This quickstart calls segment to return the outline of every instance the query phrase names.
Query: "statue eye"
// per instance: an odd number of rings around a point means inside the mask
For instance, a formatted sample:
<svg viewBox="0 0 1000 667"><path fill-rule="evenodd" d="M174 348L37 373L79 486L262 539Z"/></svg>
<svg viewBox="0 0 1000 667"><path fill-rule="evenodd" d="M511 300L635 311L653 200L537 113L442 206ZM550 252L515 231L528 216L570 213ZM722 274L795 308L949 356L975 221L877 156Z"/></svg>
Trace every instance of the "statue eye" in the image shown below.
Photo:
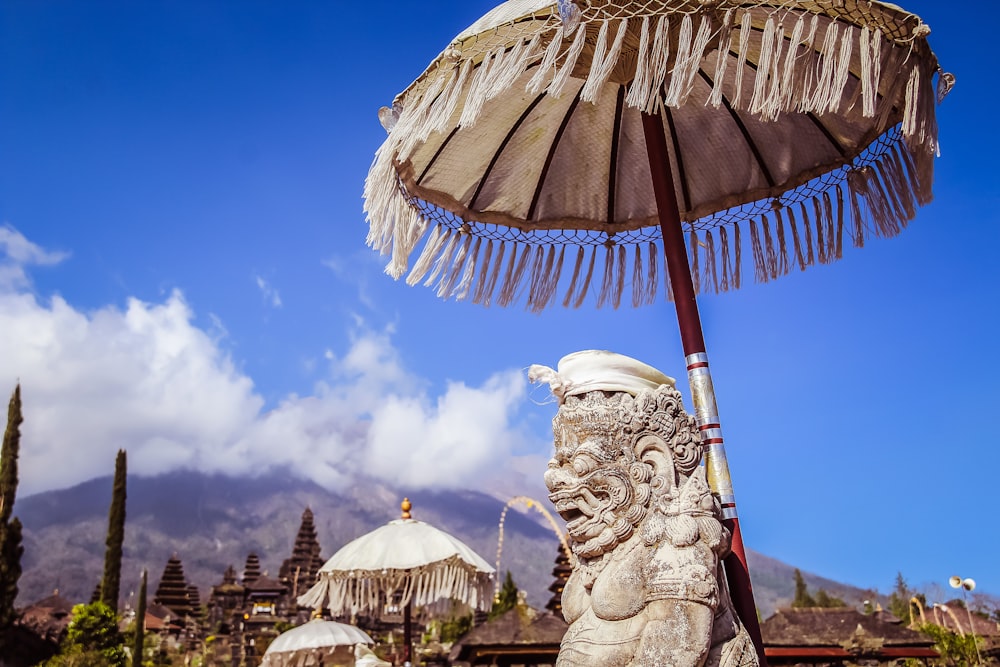
<svg viewBox="0 0 1000 667"><path fill-rule="evenodd" d="M595 467L594 462L589 456L583 456L579 455L574 458L572 464L575 472L581 476L585 475L593 471Z"/></svg>

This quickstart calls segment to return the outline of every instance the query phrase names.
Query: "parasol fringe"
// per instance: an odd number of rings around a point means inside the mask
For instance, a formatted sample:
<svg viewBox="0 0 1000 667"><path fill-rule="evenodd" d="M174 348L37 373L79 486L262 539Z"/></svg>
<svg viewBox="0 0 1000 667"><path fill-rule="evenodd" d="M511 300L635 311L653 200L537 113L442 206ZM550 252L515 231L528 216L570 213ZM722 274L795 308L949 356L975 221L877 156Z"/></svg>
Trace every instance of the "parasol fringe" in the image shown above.
<svg viewBox="0 0 1000 667"><path fill-rule="evenodd" d="M750 11L746 10L742 17L739 35L739 48L735 80L735 89L732 104L734 108L742 108L742 87L744 78L742 74L745 70L750 44L750 37L752 33L752 15Z"/></svg>
<svg viewBox="0 0 1000 667"><path fill-rule="evenodd" d="M454 288L459 276L463 273L464 266L472 240L472 236L468 233L460 234L461 241L456 243L458 251L453 262L451 262L451 270L443 272L441 279L438 285L437 295L441 298L447 298L453 294Z"/></svg>
<svg viewBox="0 0 1000 667"><path fill-rule="evenodd" d="M472 294L472 301L477 304L482 303L483 293L486 287L488 278L492 264L492 258L494 246L494 240L488 238L482 261L478 262L478 274L474 280L475 288Z"/></svg>
<svg viewBox="0 0 1000 667"><path fill-rule="evenodd" d="M473 68L473 60L465 60L459 69L455 78L449 85L449 90L440 96L431 107L424 125L424 130L420 133L422 140L426 140L433 132L440 132L445 130L460 100L470 73Z"/></svg>
<svg viewBox="0 0 1000 667"><path fill-rule="evenodd" d="M816 198L818 212L822 205L822 218L824 225L826 239L825 243L826 255L826 263L830 263L840 258L836 236L833 207L829 191L822 192L822 203L819 202L819 197Z"/></svg>
<svg viewBox="0 0 1000 667"><path fill-rule="evenodd" d="M597 308L601 308L611 300L615 279L614 242L607 242L605 245L604 269L601 289L598 295L596 304Z"/></svg>
<svg viewBox="0 0 1000 667"><path fill-rule="evenodd" d="M805 201L800 202L800 210L802 217L802 224L804 233L805 249L806 256L805 261L806 266L810 266L814 265L815 261L811 222L808 210Z"/></svg>
<svg viewBox="0 0 1000 667"><path fill-rule="evenodd" d="M512 285L515 269L518 259L519 243L510 243L511 247L510 254L507 260L503 278L500 284L500 291L498 297L498 304L505 305L510 299L514 290L514 286Z"/></svg>
<svg viewBox="0 0 1000 667"><path fill-rule="evenodd" d="M474 126L481 112L484 105L487 101L487 92L492 84L491 79L493 75L494 64L502 59L505 51L504 47L499 47L493 51L486 54L472 79L465 101L459 123L459 127L466 128Z"/></svg>
<svg viewBox="0 0 1000 667"><path fill-rule="evenodd" d="M625 103L632 108L645 108L647 101L644 96L651 86L650 63L650 21L648 15L642 17L639 34L639 44L638 48L635 73L629 85ZM641 90L644 95L639 95Z"/></svg>
<svg viewBox="0 0 1000 667"><path fill-rule="evenodd" d="M613 290L611 300L614 309L618 309L621 304L621 300L624 290L624 285L627 269L627 253L625 245L617 245L616 278L613 285Z"/></svg>
<svg viewBox="0 0 1000 667"><path fill-rule="evenodd" d="M497 256L493 263L489 278L485 286L483 286L481 293L477 294L477 298L476 303L484 305L488 307L491 303L492 298L500 273L507 247L507 243L501 242Z"/></svg>
<svg viewBox="0 0 1000 667"><path fill-rule="evenodd" d="M816 237L816 253L819 263L824 264L829 263L828 255L826 227L825 218L822 211L820 198L814 197L812 200L814 211L813 222L815 227Z"/></svg>
<svg viewBox="0 0 1000 667"><path fill-rule="evenodd" d="M856 182L859 180L858 170L853 170L847 174L848 195L850 199L852 226L852 239L854 247L863 248L865 243L864 225L864 221L861 208L860 195Z"/></svg>
<svg viewBox="0 0 1000 667"><path fill-rule="evenodd" d="M818 55L815 47L819 24L819 18L816 14L810 19L809 31L803 42L803 57L805 61L801 67L797 66L793 90L789 92L790 98L787 102L789 109L804 113L809 107L810 95L817 77L817 70L816 66Z"/></svg>
<svg viewBox="0 0 1000 667"><path fill-rule="evenodd" d="M538 245L533 248L533 256L530 262L531 268L528 280L528 298L526 306L530 310L535 311L535 306L540 295L541 289L541 285L544 280L545 254L545 246Z"/></svg>
<svg viewBox="0 0 1000 667"><path fill-rule="evenodd" d="M876 102L880 77L882 33L877 28L872 30L866 25L861 29L860 42L861 49L860 56L862 103L862 112L865 117L874 117L876 112Z"/></svg>
<svg viewBox="0 0 1000 667"><path fill-rule="evenodd" d="M568 307L572 301L572 297L576 289L577 284L582 266L585 253L585 246L580 246L577 250L577 254L569 286L565 294L563 302L563 307Z"/></svg>
<svg viewBox="0 0 1000 667"><path fill-rule="evenodd" d="M789 272L789 266L787 246L784 220L782 214L782 210L780 207L775 209L774 213L778 247L779 251L778 264L778 275L787 275Z"/></svg>
<svg viewBox="0 0 1000 667"><path fill-rule="evenodd" d="M742 245L740 224L738 222L733 225L734 235L734 262L733 281L734 289L740 289L742 282Z"/></svg>
<svg viewBox="0 0 1000 667"><path fill-rule="evenodd" d="M432 229L430 234L418 259L406 280L406 283L411 286L416 285L427 274L442 246L449 238L451 231L447 229L442 236L442 227L435 225Z"/></svg>
<svg viewBox="0 0 1000 667"><path fill-rule="evenodd" d="M461 280L452 293L456 300L463 301L467 299L469 295L478 264L479 254L483 239L480 237L476 237L472 250L468 257L465 270Z"/></svg>
<svg viewBox="0 0 1000 667"><path fill-rule="evenodd" d="M905 162L902 156L899 146L892 146L887 162L887 174L891 184L905 212L906 220L913 220L917 214L916 194L913 190L907 177Z"/></svg>
<svg viewBox="0 0 1000 667"><path fill-rule="evenodd" d="M434 264L433 268L423 284L428 287L437 281L450 262L455 250L460 233L449 230L441 252Z"/></svg>
<svg viewBox="0 0 1000 667"><path fill-rule="evenodd" d="M565 244L561 244L556 258L547 271L547 281L545 287L546 296L545 301L545 307L554 300L562 274L566 248Z"/></svg>
<svg viewBox="0 0 1000 667"><path fill-rule="evenodd" d="M776 45L776 41L782 40L783 36L778 35L778 28L773 17L769 16L765 24L762 37L753 91L748 109L755 114L760 114L763 107L763 100L768 79L771 74L771 61Z"/></svg>
<svg viewBox="0 0 1000 667"><path fill-rule="evenodd" d="M750 223L751 241L751 245L754 261L754 269L755 281L759 283L766 283L768 280L768 274L766 266L766 259L759 232L756 219L751 219Z"/></svg>
<svg viewBox="0 0 1000 667"><path fill-rule="evenodd" d="M837 112L843 99L843 91L850 75L850 67L854 41L853 37L854 31L853 26L848 26L842 35L840 52L828 102L825 111L832 113ZM822 107L819 112L824 113Z"/></svg>
<svg viewBox="0 0 1000 667"><path fill-rule="evenodd" d="M704 284L703 291L707 292L710 287L716 295L720 290L717 268L716 253L714 239L711 230L707 230L705 234L706 254L706 269L704 273Z"/></svg>
<svg viewBox="0 0 1000 667"><path fill-rule="evenodd" d="M690 233L690 270L694 289L696 294L700 292L701 285L700 254L699 248L700 244L697 231L693 229Z"/></svg>
<svg viewBox="0 0 1000 667"><path fill-rule="evenodd" d="M533 273L531 280L531 290L529 296L528 306L532 311L537 313L547 307L555 293L562 263L565 246L562 245L556 262L556 250L554 245L549 245L547 255L541 245L535 261L539 271L537 276ZM544 255L544 262L540 263L538 259Z"/></svg>
<svg viewBox="0 0 1000 667"><path fill-rule="evenodd" d="M396 279L400 277L406 272L409 257L418 242L425 232L427 224L416 209L412 206L401 196L394 199L396 209L392 233L393 242L391 258L385 269L386 273Z"/></svg>
<svg viewBox="0 0 1000 667"><path fill-rule="evenodd" d="M645 303L644 299L647 284L644 264L642 254L642 248L641 244L636 244L634 250L634 255L632 277L632 306L636 308Z"/></svg>
<svg viewBox="0 0 1000 667"><path fill-rule="evenodd" d="M582 305L590 286L595 268L598 246L593 246L586 274L579 293L573 305L574 308L578 308Z"/></svg>
<svg viewBox="0 0 1000 667"><path fill-rule="evenodd" d="M659 284L659 269L660 255L655 241L649 241L647 249L647 256L646 265L647 269L646 284L646 292L645 303L650 304L655 302Z"/></svg>
<svg viewBox="0 0 1000 667"><path fill-rule="evenodd" d="M641 63L637 63L637 74L630 85L626 98L626 102L629 106L648 113L653 113L659 98L660 86L666 78L668 70L670 49L670 26L668 16L664 14L658 17L654 33L648 47L648 55ZM643 34L649 42L648 29L648 22L644 20L642 27ZM640 66L642 70L642 77L639 76Z"/></svg>
<svg viewBox="0 0 1000 667"><path fill-rule="evenodd" d="M536 95L542 92L556 71L556 64L558 56L561 50L563 39L563 27L560 25L553 36L543 55L542 59L534 74L526 86L526 91L532 95Z"/></svg>
<svg viewBox="0 0 1000 667"><path fill-rule="evenodd" d="M709 103L715 108L720 108L723 97L723 84L729 59L729 53L732 47L732 38L734 10L731 8L726 10L719 33L718 42L720 46L717 52L716 66L713 77L713 88L709 98Z"/></svg>
<svg viewBox="0 0 1000 667"><path fill-rule="evenodd" d="M519 292L525 273L532 247L525 245L515 265L516 250L520 244L515 243L515 249L511 256L511 262L508 267L508 271L505 276L498 301L499 305L506 307L515 301Z"/></svg>
<svg viewBox="0 0 1000 667"><path fill-rule="evenodd" d="M827 27L816 64L816 85L808 102L804 104L801 110L805 112L812 112L817 111L828 106L836 67L836 43L839 31L839 25L835 22L831 22Z"/></svg>
<svg viewBox="0 0 1000 667"><path fill-rule="evenodd" d="M778 256L773 241L767 216L763 215L761 219L764 241L765 257L769 279L775 279L778 275Z"/></svg>
<svg viewBox="0 0 1000 667"><path fill-rule="evenodd" d="M528 65L536 56L537 49L540 43L540 34L535 34L530 41L521 40L504 56L500 62L495 62L491 75L490 85L485 91L487 101L494 99L508 90L525 71Z"/></svg>
<svg viewBox="0 0 1000 667"><path fill-rule="evenodd" d="M805 28L805 17L801 14L793 27L781 76L781 82L778 97L774 102L777 110L785 111L793 109L793 101L796 96L796 89L798 66L799 61L803 59L805 52L803 48L803 35Z"/></svg>
<svg viewBox="0 0 1000 667"><path fill-rule="evenodd" d="M731 270L730 251L728 233L725 226L720 226L719 230L722 262L722 269L721 288L723 292L729 291Z"/></svg>
<svg viewBox="0 0 1000 667"><path fill-rule="evenodd" d="M712 28L710 16L702 15L697 35L693 35L693 21L690 15L685 15L682 23L675 63L665 101L666 106L678 108L686 102L693 88L706 49L712 37Z"/></svg>
<svg viewBox="0 0 1000 667"><path fill-rule="evenodd" d="M601 89L609 78L620 56L628 25L628 19L619 20L618 30L609 50L607 46L609 27L610 21L604 21L601 26L596 47L589 74L581 92L581 100L596 103Z"/></svg>
<svg viewBox="0 0 1000 667"><path fill-rule="evenodd" d="M564 88L571 77L573 70L586 42L587 29L579 29L576 35L565 58L563 65L555 74L547 89L547 93L554 98L559 98Z"/></svg>
<svg viewBox="0 0 1000 667"><path fill-rule="evenodd" d="M760 116L763 120L770 121L774 120L780 115L781 85L783 79L782 70L782 59L785 40L783 23L778 22L776 29L775 41L771 58L771 69L769 73L770 85L769 90L765 85L765 92L761 101ZM790 47L789 52L793 51Z"/></svg>
<svg viewBox="0 0 1000 667"><path fill-rule="evenodd" d="M789 223L793 238L793 242L796 261L799 267L800 271L804 271L806 267L798 226L793 207L788 207L787 210L789 219Z"/></svg>
<svg viewBox="0 0 1000 667"><path fill-rule="evenodd" d="M839 183L836 187L836 195L837 199L836 206L837 215L836 228L836 259L842 258L844 221L845 207L844 203L843 190Z"/></svg>

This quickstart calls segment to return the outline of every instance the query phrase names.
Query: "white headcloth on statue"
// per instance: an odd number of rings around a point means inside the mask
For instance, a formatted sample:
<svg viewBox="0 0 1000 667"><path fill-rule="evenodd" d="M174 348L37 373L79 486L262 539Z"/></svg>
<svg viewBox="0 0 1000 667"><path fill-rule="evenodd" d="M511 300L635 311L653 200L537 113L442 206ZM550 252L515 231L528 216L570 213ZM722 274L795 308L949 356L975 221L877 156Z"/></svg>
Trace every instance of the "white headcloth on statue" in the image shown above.
<svg viewBox="0 0 1000 667"><path fill-rule="evenodd" d="M662 385L675 386L675 380L649 365L627 356L604 350L584 350L564 356L559 362L556 370L542 365L531 365L528 374L530 382L548 382L552 393L561 405L568 396L580 395L593 391L626 392L634 396L644 389L654 390Z"/></svg>

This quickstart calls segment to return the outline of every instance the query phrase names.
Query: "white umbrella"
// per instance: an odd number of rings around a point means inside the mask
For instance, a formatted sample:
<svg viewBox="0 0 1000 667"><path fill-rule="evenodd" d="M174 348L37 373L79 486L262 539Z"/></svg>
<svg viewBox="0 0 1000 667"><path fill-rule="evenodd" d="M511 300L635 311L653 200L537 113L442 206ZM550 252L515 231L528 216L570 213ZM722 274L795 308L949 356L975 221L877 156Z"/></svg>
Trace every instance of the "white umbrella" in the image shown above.
<svg viewBox="0 0 1000 667"><path fill-rule="evenodd" d="M354 648L357 644L369 645L374 643L373 639L363 631L352 625L319 619L315 619L310 622L287 631L278 636L270 645L263 656L261 667L311 667L315 666L334 667L340 665L355 665Z"/></svg>
<svg viewBox="0 0 1000 667"><path fill-rule="evenodd" d="M310 607L327 606L333 615L368 613L379 617L386 602L398 603L404 610L405 644L409 651L409 614L412 604L429 609L444 601L456 601L474 609L487 610L491 606L494 568L460 540L428 524L410 518L410 501L403 499L403 518L393 521L348 543L328 560L318 572L319 580L313 587L297 599L300 605Z"/></svg>

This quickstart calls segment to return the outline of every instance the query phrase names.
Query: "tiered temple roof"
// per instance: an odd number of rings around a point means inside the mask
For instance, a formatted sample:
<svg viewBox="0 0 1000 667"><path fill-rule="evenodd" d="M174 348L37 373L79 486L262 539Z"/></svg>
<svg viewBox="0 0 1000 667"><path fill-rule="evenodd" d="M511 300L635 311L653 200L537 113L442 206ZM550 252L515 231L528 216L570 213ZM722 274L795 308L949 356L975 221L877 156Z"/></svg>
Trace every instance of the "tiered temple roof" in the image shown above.
<svg viewBox="0 0 1000 667"><path fill-rule="evenodd" d="M167 563L153 599L153 603L167 607L179 617L190 615L197 615L201 612L197 603L193 605L188 584L185 578L181 561L175 553Z"/></svg>
<svg viewBox="0 0 1000 667"><path fill-rule="evenodd" d="M279 571L279 578L286 586L292 597L296 597L307 590L315 583L318 572L323 563L312 511L307 507L303 513L300 527L296 537L291 557L283 562Z"/></svg>

